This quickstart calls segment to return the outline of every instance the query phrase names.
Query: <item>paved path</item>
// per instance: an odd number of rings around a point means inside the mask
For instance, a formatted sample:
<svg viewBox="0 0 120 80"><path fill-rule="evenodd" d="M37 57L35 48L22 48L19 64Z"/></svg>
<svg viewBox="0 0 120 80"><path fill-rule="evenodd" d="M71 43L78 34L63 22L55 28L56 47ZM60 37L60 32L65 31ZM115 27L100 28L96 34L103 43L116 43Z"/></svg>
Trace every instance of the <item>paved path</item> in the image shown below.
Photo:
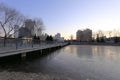
<svg viewBox="0 0 120 80"><path fill-rule="evenodd" d="M42 45L44 44L38 45L38 44L31 46L20 46L16 48L15 46L7 47L0 47L0 57L3 57L12 55L24 53L34 51L45 49L54 47L63 46L67 44L68 43L56 43L58 44L55 43L53 44L46 44Z"/></svg>

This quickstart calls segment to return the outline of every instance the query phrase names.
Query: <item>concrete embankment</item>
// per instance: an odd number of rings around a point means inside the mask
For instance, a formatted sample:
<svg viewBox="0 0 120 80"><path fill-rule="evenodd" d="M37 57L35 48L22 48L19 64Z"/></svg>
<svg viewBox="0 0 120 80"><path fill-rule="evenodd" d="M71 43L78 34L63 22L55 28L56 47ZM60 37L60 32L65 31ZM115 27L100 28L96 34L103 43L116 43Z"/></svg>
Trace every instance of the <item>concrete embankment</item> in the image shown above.
<svg viewBox="0 0 120 80"><path fill-rule="evenodd" d="M47 74L36 73L32 73L18 72L14 72L2 71L4 72L0 72L0 80L72 80L68 78L61 78L53 76L45 75Z"/></svg>

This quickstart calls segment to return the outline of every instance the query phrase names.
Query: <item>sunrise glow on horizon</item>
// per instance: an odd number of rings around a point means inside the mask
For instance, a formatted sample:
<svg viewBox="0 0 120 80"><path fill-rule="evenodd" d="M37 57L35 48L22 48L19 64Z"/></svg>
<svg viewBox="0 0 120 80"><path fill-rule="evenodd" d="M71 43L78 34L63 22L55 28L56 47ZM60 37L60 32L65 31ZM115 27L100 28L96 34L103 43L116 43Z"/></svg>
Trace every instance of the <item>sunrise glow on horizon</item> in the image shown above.
<svg viewBox="0 0 120 80"><path fill-rule="evenodd" d="M61 36L65 37L65 39L69 39L71 35L73 35L75 39L76 35L76 31L80 29L82 30L88 28L92 30L94 31L92 32L97 32L98 30L107 31L111 31L115 29L120 30L120 0L18 0L0 0L0 2L2 2L16 9L23 14L31 18L34 17L38 17L42 18L46 27L45 33L47 33L54 36L57 33L61 33Z"/></svg>

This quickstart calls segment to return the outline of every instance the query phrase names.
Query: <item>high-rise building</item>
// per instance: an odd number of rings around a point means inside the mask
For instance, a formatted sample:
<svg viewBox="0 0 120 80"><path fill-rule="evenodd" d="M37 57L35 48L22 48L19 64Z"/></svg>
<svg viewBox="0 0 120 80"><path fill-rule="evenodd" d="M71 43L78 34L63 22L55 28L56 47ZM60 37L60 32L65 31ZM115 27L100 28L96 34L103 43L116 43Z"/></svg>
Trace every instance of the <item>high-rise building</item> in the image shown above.
<svg viewBox="0 0 120 80"><path fill-rule="evenodd" d="M88 29L84 29L86 30L81 31L83 30L78 30L76 33L76 40L79 41L87 41L87 42L92 40L92 30Z"/></svg>
<svg viewBox="0 0 120 80"><path fill-rule="evenodd" d="M83 32L84 31L78 30L76 33L76 39L79 41L81 41L82 36Z"/></svg>

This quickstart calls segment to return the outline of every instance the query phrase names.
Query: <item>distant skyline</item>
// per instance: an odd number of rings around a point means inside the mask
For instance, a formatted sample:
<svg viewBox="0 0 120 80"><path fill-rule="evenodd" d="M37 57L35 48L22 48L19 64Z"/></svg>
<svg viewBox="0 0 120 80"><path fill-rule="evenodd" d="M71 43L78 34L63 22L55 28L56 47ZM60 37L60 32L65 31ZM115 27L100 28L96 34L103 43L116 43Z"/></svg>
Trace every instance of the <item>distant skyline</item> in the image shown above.
<svg viewBox="0 0 120 80"><path fill-rule="evenodd" d="M11 7L15 8L17 10L22 13L22 14L31 18L38 17L42 18L46 27L46 31L45 32L51 35L55 35L57 33L61 33L61 36L65 37L67 39L71 36L69 35L74 35L74 39L76 36L76 31L79 29L84 29L89 28L93 30L93 32L100 30L107 31L115 29L120 29L120 0L0 0L0 2L2 2L6 4Z"/></svg>

